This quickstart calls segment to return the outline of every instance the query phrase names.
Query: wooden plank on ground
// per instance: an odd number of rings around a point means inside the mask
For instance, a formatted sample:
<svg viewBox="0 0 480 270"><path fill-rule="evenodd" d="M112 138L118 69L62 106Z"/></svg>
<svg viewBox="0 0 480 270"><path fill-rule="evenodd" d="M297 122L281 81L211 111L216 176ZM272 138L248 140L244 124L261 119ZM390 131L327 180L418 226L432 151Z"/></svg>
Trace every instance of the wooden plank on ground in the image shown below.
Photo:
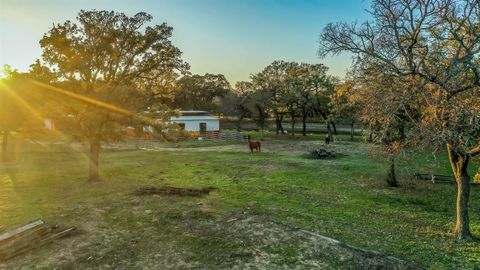
<svg viewBox="0 0 480 270"><path fill-rule="evenodd" d="M38 219L22 226L9 230L1 234L0 235L0 243L5 242L3 241L8 241L13 238L17 237L19 235L37 227L39 227L45 224L43 220L42 219Z"/></svg>
<svg viewBox="0 0 480 270"><path fill-rule="evenodd" d="M70 227L60 232L52 234L45 234L41 237L33 239L31 238L29 242L25 242L20 245L14 247L3 252L0 247L0 261L7 260L22 254L29 251L40 247L63 237L67 236L73 232L78 228L74 227ZM48 232L51 233L51 230Z"/></svg>

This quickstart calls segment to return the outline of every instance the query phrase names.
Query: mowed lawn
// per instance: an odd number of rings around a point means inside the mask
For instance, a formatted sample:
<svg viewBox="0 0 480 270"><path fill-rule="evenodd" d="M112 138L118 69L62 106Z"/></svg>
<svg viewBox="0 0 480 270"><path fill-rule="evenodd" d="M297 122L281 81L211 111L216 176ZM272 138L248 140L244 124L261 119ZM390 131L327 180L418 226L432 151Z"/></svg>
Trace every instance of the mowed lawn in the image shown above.
<svg viewBox="0 0 480 270"><path fill-rule="evenodd" d="M244 215L258 216L328 236L358 247L374 250L406 260L431 269L477 269L480 265L480 243L455 241L452 234L455 218L456 186L415 181L411 176L416 171L449 174L449 168L445 155L435 157L429 153L419 154L412 159L401 161L398 169L400 188L387 188L385 181L386 164L379 158L373 159L369 153L373 146L362 142L339 142L330 147L342 154L335 160L314 160L305 157L303 150L320 143L314 140L267 139L264 144L265 152L251 155L245 145L234 145L224 151L189 151L182 149L175 151L104 151L101 155L101 183L87 183L87 161L85 155L74 151L50 153L19 153L16 160L0 165L0 225L10 226L41 217L48 222L79 226L79 234L21 256L8 262L4 267L52 267L85 269L90 268L154 268L156 262L163 261L164 266L183 268L205 268L226 267L252 254L237 252L245 245L240 232L222 230L220 225L213 231L209 229L215 220L229 220ZM136 196L132 194L138 187L166 185L185 187L217 187L216 191L202 198L163 196ZM299 265L295 245L288 248L278 246L268 251L276 254L272 264L289 268ZM480 187L473 187L471 193L471 226L473 234L480 237ZM479 165L478 161L470 166L472 177ZM328 267L336 268L333 261Z"/></svg>

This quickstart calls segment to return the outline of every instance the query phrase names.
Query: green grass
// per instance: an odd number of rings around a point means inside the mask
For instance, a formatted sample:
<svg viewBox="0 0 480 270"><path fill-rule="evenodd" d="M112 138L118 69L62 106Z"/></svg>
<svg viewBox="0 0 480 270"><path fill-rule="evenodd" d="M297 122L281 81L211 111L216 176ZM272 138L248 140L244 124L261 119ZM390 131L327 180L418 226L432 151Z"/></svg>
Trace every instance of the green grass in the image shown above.
<svg viewBox="0 0 480 270"><path fill-rule="evenodd" d="M30 153L18 154L16 162L9 162L0 167L0 224L7 226L22 223L37 217L80 225L95 213L101 216L121 240L113 241L106 239L109 234L98 236L94 242L98 245L111 245L107 252L89 263L113 262L120 257L140 260L142 255L134 249L125 249L126 240L133 237L131 231L148 231L151 239L138 239L139 250L153 248L156 241L163 241L165 250L187 250L185 256L208 265L215 265L219 260L231 257L241 246L232 234L226 239L220 234L206 235L185 233L171 224L181 222L195 227L196 223L245 211L265 215L279 221L323 234L360 247L376 250L435 269L450 269L455 268L474 269L480 265L480 245L475 242L454 241L452 231L455 215L455 186L417 182L410 177L410 171L425 171L451 175L445 155L438 156L436 162L429 153L418 154L408 160L404 158L399 163L400 188L387 188L384 179L387 165L380 159L371 159L365 144L351 142L339 159L322 161L307 159L300 155L265 153L251 155L246 149L242 152L150 152L138 151L104 152L101 156L101 183L86 183L87 161L82 153ZM137 187L171 185L189 187L217 186L218 190L205 198L163 198L141 197L139 203L131 194ZM480 188L471 191L471 226L473 234L480 237ZM153 219L145 215L146 210L162 211L162 219ZM289 143L294 149L296 140L280 136L279 144ZM280 248L284 257L279 260L289 262L291 250ZM478 169L479 163L472 163L470 171L472 175ZM194 147L199 145L195 141L195 146L185 142L181 147ZM198 202L209 207L198 211ZM209 142L199 142L205 146L214 146ZM78 253L79 259L87 255ZM323 139L319 134L313 139ZM201 250L208 249L210 253Z"/></svg>

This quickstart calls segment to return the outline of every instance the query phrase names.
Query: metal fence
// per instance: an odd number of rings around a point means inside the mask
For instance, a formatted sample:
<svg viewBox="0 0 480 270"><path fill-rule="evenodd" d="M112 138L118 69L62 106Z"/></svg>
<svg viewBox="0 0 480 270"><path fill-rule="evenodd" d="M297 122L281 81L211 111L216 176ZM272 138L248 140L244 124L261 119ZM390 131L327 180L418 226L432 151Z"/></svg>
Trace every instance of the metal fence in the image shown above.
<svg viewBox="0 0 480 270"><path fill-rule="evenodd" d="M147 138L141 137L129 137L125 140L121 142L108 144L106 143L102 144L102 148L106 149L115 150L141 149L144 150L158 150L168 148L173 148L177 147L177 143L190 142L194 143L203 141L216 142L246 142L248 139L247 135L240 132L234 131L216 131L214 132L206 132L197 134L195 137L189 136L183 136L176 138L173 140L166 140L162 138L157 138L151 137Z"/></svg>
<svg viewBox="0 0 480 270"><path fill-rule="evenodd" d="M242 142L247 140L247 135L240 133L242 132L234 131L211 131L213 132L208 132L200 133L198 137L195 139L199 140L226 141L240 141ZM181 139L185 139L187 138L183 138Z"/></svg>

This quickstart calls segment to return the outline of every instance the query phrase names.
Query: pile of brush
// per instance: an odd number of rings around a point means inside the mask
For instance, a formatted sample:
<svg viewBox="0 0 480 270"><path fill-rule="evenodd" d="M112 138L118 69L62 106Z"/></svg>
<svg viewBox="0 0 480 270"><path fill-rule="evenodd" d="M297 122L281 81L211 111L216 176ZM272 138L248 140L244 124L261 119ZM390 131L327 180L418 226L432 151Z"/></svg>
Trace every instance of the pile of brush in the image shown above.
<svg viewBox="0 0 480 270"><path fill-rule="evenodd" d="M327 148L318 148L310 151L310 156L315 159L332 159L337 157L337 153L335 151L326 149Z"/></svg>

